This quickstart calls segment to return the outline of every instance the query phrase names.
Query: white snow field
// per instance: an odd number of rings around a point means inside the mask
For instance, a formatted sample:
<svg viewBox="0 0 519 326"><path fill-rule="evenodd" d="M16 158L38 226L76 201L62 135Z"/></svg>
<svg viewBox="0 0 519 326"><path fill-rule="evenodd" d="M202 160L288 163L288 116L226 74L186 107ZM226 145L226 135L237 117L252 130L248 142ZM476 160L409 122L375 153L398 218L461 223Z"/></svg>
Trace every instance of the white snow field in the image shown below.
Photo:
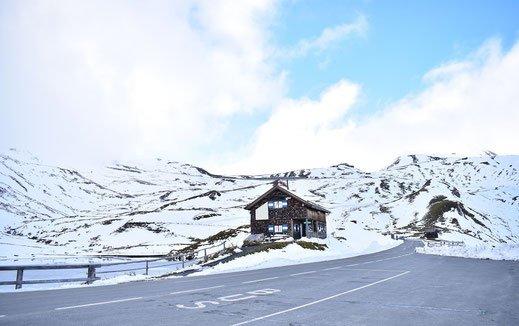
<svg viewBox="0 0 519 326"><path fill-rule="evenodd" d="M235 270L246 267L269 266L344 257L388 248L399 243L389 239L388 232L411 236L421 236L425 228L433 226L442 229L441 238L489 246L499 243L519 244L519 156L498 156L487 154L475 157L438 157L422 155L402 156L384 170L367 173L345 163L325 168L307 169L269 175L249 176L228 176L216 175L192 165L157 158L144 163L122 163L110 165L103 169L79 171L69 167L50 166L26 153L13 150L0 156L0 263L6 265L16 262L41 262L57 256L66 257L113 254L134 255L166 254L187 247L198 248L224 241L239 248L249 233L249 213L243 207L271 187L272 182L278 178L290 178L290 190L329 209L327 249L323 251L310 250L291 245L283 249L240 258L221 266L214 266L213 271Z"/></svg>
<svg viewBox="0 0 519 326"><path fill-rule="evenodd" d="M515 244L495 244L491 245L487 244L465 244L461 246L448 246L448 245L429 247L427 246L416 248L416 252L424 254L428 254L444 256L449 256L481 259L504 260L510 260L519 261L519 245Z"/></svg>

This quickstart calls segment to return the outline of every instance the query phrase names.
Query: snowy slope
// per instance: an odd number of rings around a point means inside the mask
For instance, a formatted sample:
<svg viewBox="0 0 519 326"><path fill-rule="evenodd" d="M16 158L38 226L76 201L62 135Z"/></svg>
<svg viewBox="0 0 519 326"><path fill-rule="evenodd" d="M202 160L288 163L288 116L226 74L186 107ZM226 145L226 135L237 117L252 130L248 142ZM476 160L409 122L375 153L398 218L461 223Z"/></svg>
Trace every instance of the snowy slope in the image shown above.
<svg viewBox="0 0 519 326"><path fill-rule="evenodd" d="M360 239L379 239L388 231L412 235L417 234L426 227L434 225L443 229L442 238L472 242L496 242L519 243L519 156L502 156L486 155L466 158L456 157L446 158L412 155L399 158L387 168L373 173L366 173L344 163L327 168L302 170L273 175L251 176L225 176L215 175L195 166L164 160L158 160L137 164L116 164L99 171L81 171L46 165L27 154L13 150L0 156L0 248L4 257L16 255L22 256L36 248L43 252L76 254L89 253L127 253L140 254L165 253L191 245L203 245L229 238L238 245L247 236L249 219L248 213L243 207L270 187L272 181L278 177L290 178L289 186L291 190L331 210L328 220L329 235L343 242L345 247L352 247Z"/></svg>

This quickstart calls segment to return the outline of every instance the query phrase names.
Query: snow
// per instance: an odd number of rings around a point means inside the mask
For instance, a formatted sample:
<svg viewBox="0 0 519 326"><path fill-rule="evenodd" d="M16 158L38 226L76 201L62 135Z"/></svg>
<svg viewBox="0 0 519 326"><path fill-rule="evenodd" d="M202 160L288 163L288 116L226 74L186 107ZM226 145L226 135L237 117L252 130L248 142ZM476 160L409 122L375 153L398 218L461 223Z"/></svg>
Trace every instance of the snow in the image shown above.
<svg viewBox="0 0 519 326"><path fill-rule="evenodd" d="M519 245L515 244L503 244L485 245L481 244L477 245L468 245L466 244L461 246L450 246L446 245L438 246L431 246L417 247L416 252L423 254L427 254L444 256L448 256L483 259L502 260L510 260L519 261Z"/></svg>
<svg viewBox="0 0 519 326"><path fill-rule="evenodd" d="M333 238L325 239L309 239L303 238L302 240L316 243L325 244L328 248L322 251L316 250L305 249L296 243L289 244L285 248L259 252L237 258L226 263L222 263L195 273L191 274L192 276L213 274L218 273L242 271L275 267L339 259L362 255L385 250L392 248L402 243L402 240L392 240L386 237L379 237L370 241L365 241L360 245L352 246Z"/></svg>
<svg viewBox="0 0 519 326"><path fill-rule="evenodd" d="M327 227L329 236L350 239L358 229L378 234L389 231L413 235L414 230L421 227L431 199L438 194L463 204L476 220L455 211L448 212L434 224L446 231L442 234L455 238L463 238L467 235L479 242L519 243L519 221L515 218L519 213L519 156L440 157L421 155L411 155L399 158L399 162L383 170L367 173L345 164L324 168L252 177L230 177L209 175L191 165L163 160L153 160L112 165L104 169L81 171L46 165L21 153L9 151L8 155L0 155L0 242L19 243L12 239L13 235L29 241L31 246L44 246L47 253L76 255L93 254L165 254L209 237L219 232L246 226L249 222L249 213L242 208L270 188L273 179L287 175L303 175L307 177L289 180L290 190L330 210ZM24 246L10 245L0 256L22 255L27 251ZM239 243L249 230L241 228L233 242ZM424 186L430 179L430 184L411 200L408 196Z"/></svg>

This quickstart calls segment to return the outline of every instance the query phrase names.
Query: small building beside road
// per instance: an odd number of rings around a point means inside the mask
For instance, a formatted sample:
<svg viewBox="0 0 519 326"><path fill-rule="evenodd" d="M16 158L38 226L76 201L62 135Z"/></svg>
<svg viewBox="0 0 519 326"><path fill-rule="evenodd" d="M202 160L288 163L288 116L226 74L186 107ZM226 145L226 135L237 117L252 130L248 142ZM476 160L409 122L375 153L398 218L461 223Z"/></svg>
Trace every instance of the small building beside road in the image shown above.
<svg viewBox="0 0 519 326"><path fill-rule="evenodd" d="M304 199L290 191L279 182L276 182L273 187L245 207L250 213L251 235L280 236L290 236L297 240L303 237L307 237L326 238L327 234L326 227L326 215L331 212L321 206Z"/></svg>
<svg viewBox="0 0 519 326"><path fill-rule="evenodd" d="M425 238L430 240L435 239L437 239L439 235L439 231L438 229L433 227L429 227L424 230L424 236Z"/></svg>

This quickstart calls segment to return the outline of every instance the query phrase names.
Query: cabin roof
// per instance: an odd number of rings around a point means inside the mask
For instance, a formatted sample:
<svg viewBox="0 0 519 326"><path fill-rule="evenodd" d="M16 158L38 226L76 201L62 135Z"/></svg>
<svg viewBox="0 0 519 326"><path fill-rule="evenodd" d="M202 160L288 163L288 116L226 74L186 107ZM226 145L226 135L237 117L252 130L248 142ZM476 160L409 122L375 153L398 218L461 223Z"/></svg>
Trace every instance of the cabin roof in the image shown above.
<svg viewBox="0 0 519 326"><path fill-rule="evenodd" d="M319 211L326 213L330 213L330 211L321 206L310 201L304 199L295 194L287 189L282 187L278 185L275 185L270 189L252 202L245 206L245 209L250 210L252 210L255 205L262 200L266 198L270 195L277 190L278 190L287 195L303 203L310 208Z"/></svg>

